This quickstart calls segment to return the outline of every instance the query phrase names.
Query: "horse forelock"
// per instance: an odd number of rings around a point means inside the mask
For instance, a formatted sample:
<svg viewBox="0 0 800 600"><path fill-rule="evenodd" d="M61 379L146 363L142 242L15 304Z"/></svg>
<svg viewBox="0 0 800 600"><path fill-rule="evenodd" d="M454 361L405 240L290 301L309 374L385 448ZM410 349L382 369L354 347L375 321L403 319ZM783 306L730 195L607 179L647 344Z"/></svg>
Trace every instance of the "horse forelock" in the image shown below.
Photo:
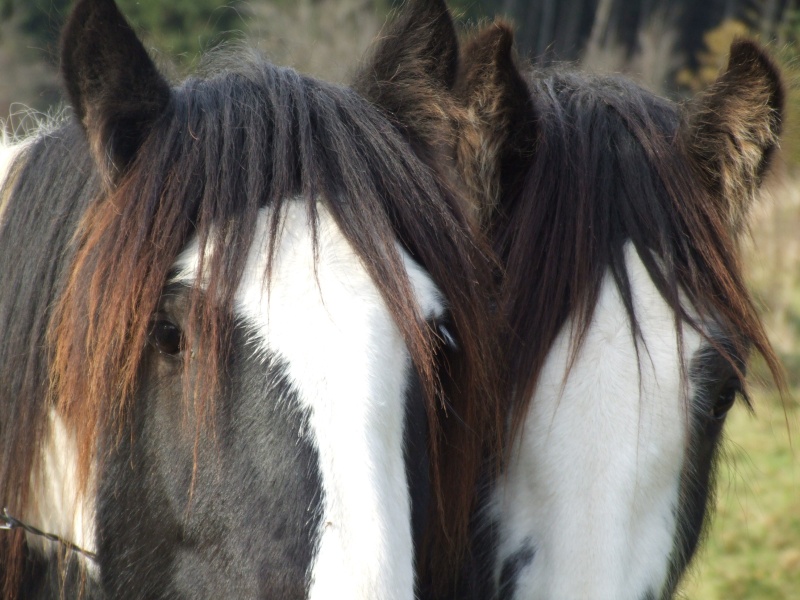
<svg viewBox="0 0 800 600"><path fill-rule="evenodd" d="M748 199L724 198L698 174L697 155L685 150L693 125L679 106L650 94L626 79L567 73L534 73L529 79L537 139L530 151L522 192L504 197L496 223L496 250L505 269L503 308L512 332L506 347L513 397L505 478L499 478L485 518L499 541L491 578L503 596L568 597L590 594L612 597L670 597L695 552L711 505L715 458L726 413L743 384L749 349L762 354L780 383L780 369L744 282L737 243L739 230L731 227L727 205Z"/></svg>
<svg viewBox="0 0 800 600"><path fill-rule="evenodd" d="M624 78L600 78L573 73L559 74L534 73L529 79L536 117L538 137L522 191L506 202L496 238L496 249L506 269L504 300L506 316L516 336L507 350L515 402L511 419L512 436L516 436L550 347L568 318L573 322L573 361L589 328L604 276L609 272L621 294L631 332L638 346L641 339L622 248L631 241L660 294L676 314L675 327L681 344L680 323L685 322L703 334L705 321L718 321L727 330L735 333L743 348L750 344L767 362L779 382L780 368L743 280L737 243L718 209L718 202L693 175L692 165L676 140L681 122L680 107L647 92Z"/></svg>
<svg viewBox="0 0 800 600"><path fill-rule="evenodd" d="M318 244L319 206L324 206L376 285L420 375L430 421L433 486L438 512L451 539L465 536L472 495L471 490L487 444L496 446L501 413L495 388L486 260L454 194L416 157L396 129L352 91L306 78L293 71L255 62L234 72L221 72L204 79L191 79L173 90L170 104L149 135L130 170L107 195L99 194L82 219L76 237L77 250L49 330L54 350L52 392L79 442L81 481L87 482L101 429L117 437L124 433L152 313L176 259L191 238L197 241L204 283L192 292L187 342L195 351L199 374L184 397L195 405L200 426L214 424L214 399L227 349L226 315L231 315L248 253L241 250L256 243L258 215L263 207L270 206L268 255L264 277L269 280L287 202L303 197L314 244ZM471 368L454 369L459 395L445 397L436 364L438 344L420 311L398 243L428 272L446 299L464 360ZM449 440L461 438L457 453L440 449L444 427ZM440 401L457 414L443 421ZM459 473L456 487L441 483Z"/></svg>

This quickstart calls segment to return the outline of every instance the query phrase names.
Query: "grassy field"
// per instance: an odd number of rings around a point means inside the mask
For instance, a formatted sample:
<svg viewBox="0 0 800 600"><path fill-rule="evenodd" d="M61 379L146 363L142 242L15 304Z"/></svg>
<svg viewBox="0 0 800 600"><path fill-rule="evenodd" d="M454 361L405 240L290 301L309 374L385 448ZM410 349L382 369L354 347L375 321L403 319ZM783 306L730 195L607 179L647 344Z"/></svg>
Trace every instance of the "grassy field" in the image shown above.
<svg viewBox="0 0 800 600"><path fill-rule="evenodd" d="M786 177L771 186L771 192L754 216L752 239L746 253L750 284L760 302L770 337L784 364L791 387L791 396L783 406L776 393L769 388L756 388L753 395L756 414L751 416L742 405L735 407L726 426L726 440L717 483L717 510L704 547L683 587L683 598L690 600L800 600L800 406L800 226L800 181L795 177ZM756 362L753 370L756 378L765 374Z"/></svg>
<svg viewBox="0 0 800 600"><path fill-rule="evenodd" d="M793 405L787 407L786 416L774 393L764 391L755 394L756 416L750 415L743 406L737 406L731 414L726 429L726 440L717 483L717 510L704 547L685 583L682 597L688 600L788 600L800 598L800 464L797 459L800 443L800 409ZM792 440L790 445L786 417L791 426Z"/></svg>

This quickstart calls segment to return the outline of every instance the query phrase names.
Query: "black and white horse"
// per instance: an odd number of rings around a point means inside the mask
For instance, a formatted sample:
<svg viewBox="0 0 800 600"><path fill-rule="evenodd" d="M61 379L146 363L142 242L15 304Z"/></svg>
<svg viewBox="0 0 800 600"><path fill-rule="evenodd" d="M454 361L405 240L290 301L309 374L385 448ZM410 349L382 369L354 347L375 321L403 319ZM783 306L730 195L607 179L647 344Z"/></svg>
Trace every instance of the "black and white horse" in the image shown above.
<svg viewBox="0 0 800 600"><path fill-rule="evenodd" d="M744 378L750 352L762 355L779 384L782 372L743 280L737 244L779 141L784 98L779 71L756 43L740 41L732 45L729 65L709 90L684 107L657 97L622 77L596 77L572 71L517 73L505 43L469 49L456 89L468 94L474 82L493 80L496 90L490 111L507 115L502 154L494 153L497 188L479 209L503 270L501 304L510 331L502 337L511 403L508 416L509 444L502 471L484 493L475 528L475 544L460 598L657 600L671 598L700 541L713 495L714 467L726 415L739 395L747 401ZM481 35L499 40L509 35L495 28Z"/></svg>
<svg viewBox="0 0 800 600"><path fill-rule="evenodd" d="M415 595L415 547L423 540L444 540L444 553L458 555L472 505L471 494L486 448L497 446L500 395L495 391L490 266L447 168L432 160L440 150L425 128L425 114L442 116L432 101L454 86L458 59L452 22L442 2L412 2L383 37L394 41L394 52L363 65L358 92L308 78L251 56L222 56L210 74L172 86L162 77L112 0L79 0L69 20L62 40L62 73L75 118L43 125L33 136L6 148L0 222L0 500L16 530L0 533L0 568L4 597L213 598L313 598L412 599Z"/></svg>
<svg viewBox="0 0 800 600"><path fill-rule="evenodd" d="M460 52L444 3L413 1L384 35L350 90L309 79L254 58L221 59L222 68L174 87L165 82L111 0L81 0L64 32L62 69L76 120L50 125L2 153L6 163L0 206L0 445L0 502L29 527L0 535L0 572L7 597L288 597L414 598L416 559L421 562L424 596L530 598L670 598L697 545L713 488L713 465L725 415L741 391L749 350L761 352L779 379L779 368L743 283L736 245L778 139L783 99L780 76L761 50L747 41L734 45L729 68L710 91L685 109L651 95L625 80L563 73L521 75L511 57L512 32L501 22L480 33ZM486 468L466 567L458 568L480 467ZM499 270L492 276L473 219L492 237ZM500 474L493 468L504 411L509 434ZM32 534L30 526L61 537L61 543Z"/></svg>

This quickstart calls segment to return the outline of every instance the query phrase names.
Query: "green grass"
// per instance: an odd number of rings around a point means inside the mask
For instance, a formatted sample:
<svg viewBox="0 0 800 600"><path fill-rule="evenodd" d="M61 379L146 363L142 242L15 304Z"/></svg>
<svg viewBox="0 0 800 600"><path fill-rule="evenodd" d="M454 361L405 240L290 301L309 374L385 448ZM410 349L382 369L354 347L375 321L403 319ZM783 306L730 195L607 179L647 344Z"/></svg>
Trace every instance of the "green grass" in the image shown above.
<svg viewBox="0 0 800 600"><path fill-rule="evenodd" d="M726 440L717 482L716 513L704 544L682 588L682 597L688 600L800 600L800 407L796 404L800 397L800 235L800 174L791 171L773 182L766 199L755 209L751 243L746 246L745 259L749 283L759 302L769 335L785 368L795 404L787 403L786 415L775 392L756 390L754 394L755 417L741 407L734 408L726 426ZM749 369L754 379L769 379L763 361L755 360ZM791 445L786 422L793 438Z"/></svg>
<svg viewBox="0 0 800 600"><path fill-rule="evenodd" d="M717 484L717 508L707 539L682 587L682 597L688 600L787 600L800 598L800 461L800 408L789 406L786 413L792 435L791 445L783 409L774 393L763 392L755 394L756 416L750 416L742 406L736 406L727 423L723 462L720 466Z"/></svg>

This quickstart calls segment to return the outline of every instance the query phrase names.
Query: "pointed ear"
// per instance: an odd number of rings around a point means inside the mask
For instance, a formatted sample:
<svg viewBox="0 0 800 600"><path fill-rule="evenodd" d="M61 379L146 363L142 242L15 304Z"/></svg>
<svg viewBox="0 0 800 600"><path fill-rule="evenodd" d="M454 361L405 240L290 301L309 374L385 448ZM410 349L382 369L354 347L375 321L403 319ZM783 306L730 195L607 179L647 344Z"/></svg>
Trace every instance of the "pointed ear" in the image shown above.
<svg viewBox="0 0 800 600"><path fill-rule="evenodd" d="M133 30L119 11L113 0L80 0L74 8L64 29L61 45L61 72L71 104L86 133L97 164L109 183L115 182L131 162L154 122L164 111L170 99L170 88L153 63Z"/></svg>
<svg viewBox="0 0 800 600"><path fill-rule="evenodd" d="M460 126L457 148L457 169L467 184L479 211L481 222L488 223L495 207L502 203L503 198L511 195L525 173L524 165L530 161L536 138L534 109L528 87L517 65L514 48L514 32L509 24L500 19L478 31L464 46L455 91L460 104L467 110Z"/></svg>
<svg viewBox="0 0 800 600"><path fill-rule="evenodd" d="M451 112L451 89L455 79L458 59L458 41L453 20L444 0L407 0L373 45L370 56L356 75L353 86L365 98L385 111L415 139L432 148L447 140L447 121Z"/></svg>
<svg viewBox="0 0 800 600"><path fill-rule="evenodd" d="M688 117L682 126L681 140L691 161L697 168L702 180L719 204L720 211L734 234L738 234L745 224L747 215L778 146L782 125L785 94L780 72L765 51L756 42L742 40L732 43L728 67L715 83L690 106Z"/></svg>

